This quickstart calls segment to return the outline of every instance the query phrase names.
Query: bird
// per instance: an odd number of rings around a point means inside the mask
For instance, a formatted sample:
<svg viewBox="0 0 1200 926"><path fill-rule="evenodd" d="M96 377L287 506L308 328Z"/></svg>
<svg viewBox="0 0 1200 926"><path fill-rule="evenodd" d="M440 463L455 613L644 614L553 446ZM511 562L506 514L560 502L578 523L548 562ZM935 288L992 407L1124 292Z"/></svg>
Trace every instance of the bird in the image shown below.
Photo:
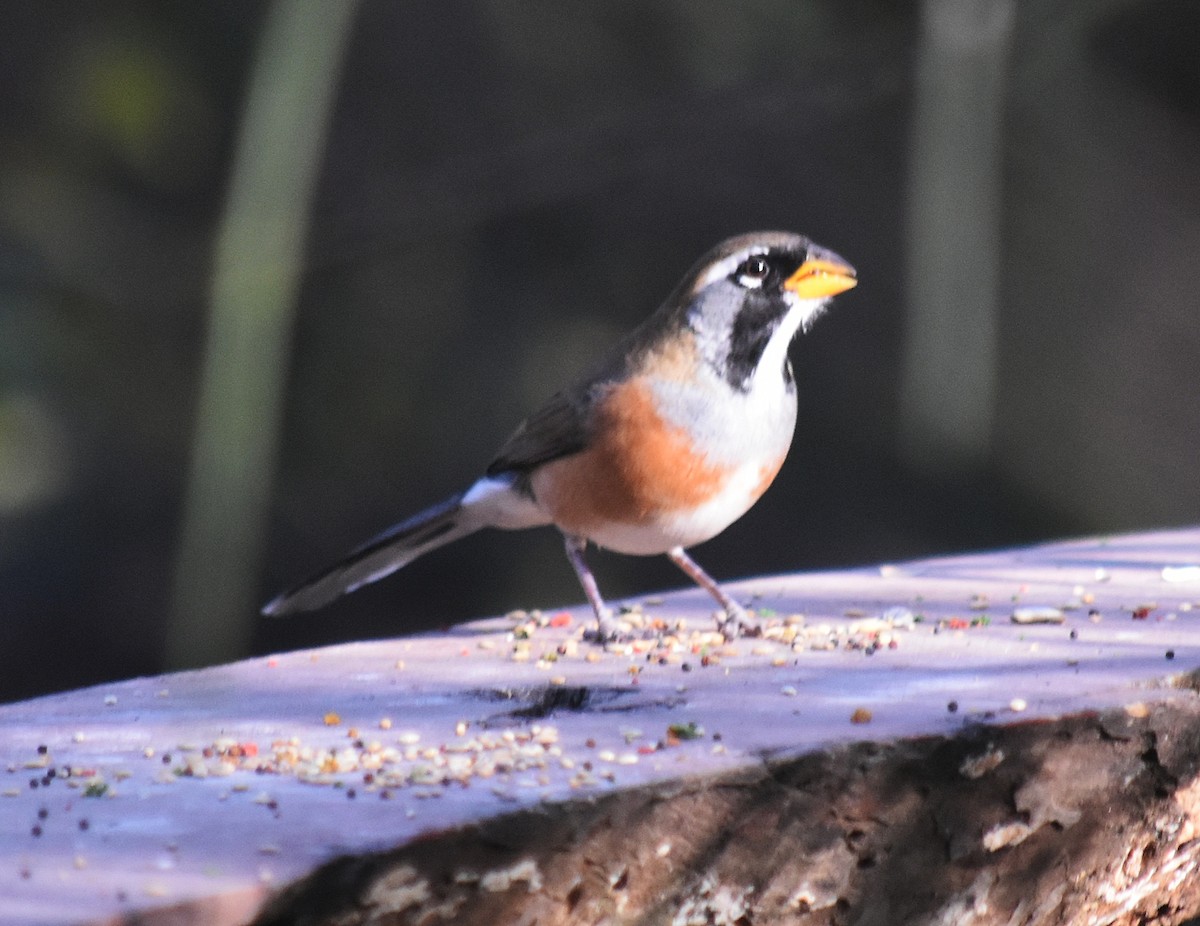
<svg viewBox="0 0 1200 926"><path fill-rule="evenodd" d="M685 552L722 532L756 502L778 474L791 444L797 415L796 385L787 351L795 335L810 328L832 297L857 285L856 270L837 254L794 232L766 231L740 235L720 242L696 263L657 310L516 428L478 479L466 489L389 528L314 577L271 600L261 610L265 616L280 616L322 608L342 595L386 577L418 557L483 528L520 529L552 525L562 533L566 554L596 617L595 639L610 642L621 629L584 557L588 544L627 555L665 555L719 604L718 629L731 638L754 630L754 618Z"/></svg>

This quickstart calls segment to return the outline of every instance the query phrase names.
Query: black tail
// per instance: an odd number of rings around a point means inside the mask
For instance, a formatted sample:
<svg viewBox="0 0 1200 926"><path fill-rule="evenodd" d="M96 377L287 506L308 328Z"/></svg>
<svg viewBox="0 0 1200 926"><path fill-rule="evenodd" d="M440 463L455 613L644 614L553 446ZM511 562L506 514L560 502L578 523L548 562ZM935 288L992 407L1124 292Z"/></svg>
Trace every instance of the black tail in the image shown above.
<svg viewBox="0 0 1200 926"><path fill-rule="evenodd" d="M471 517L462 504L464 494L458 494L394 526L351 553L341 561L309 580L277 597L262 608L262 614L269 616L283 616L297 612L317 609L331 602L340 596L386 576L425 553L486 526L477 518Z"/></svg>

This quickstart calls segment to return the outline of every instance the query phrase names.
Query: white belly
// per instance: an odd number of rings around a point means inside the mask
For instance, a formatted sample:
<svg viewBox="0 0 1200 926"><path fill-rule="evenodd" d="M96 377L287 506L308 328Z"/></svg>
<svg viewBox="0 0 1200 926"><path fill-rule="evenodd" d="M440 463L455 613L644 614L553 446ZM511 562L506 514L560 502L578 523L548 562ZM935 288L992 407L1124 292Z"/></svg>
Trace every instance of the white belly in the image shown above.
<svg viewBox="0 0 1200 926"><path fill-rule="evenodd" d="M687 548L711 539L743 515L759 497L763 479L763 466L756 463L738 468L721 490L707 502L689 510L663 512L647 523L633 524L611 522L594 528L589 533L588 539L604 548L629 555L658 555L676 547Z"/></svg>

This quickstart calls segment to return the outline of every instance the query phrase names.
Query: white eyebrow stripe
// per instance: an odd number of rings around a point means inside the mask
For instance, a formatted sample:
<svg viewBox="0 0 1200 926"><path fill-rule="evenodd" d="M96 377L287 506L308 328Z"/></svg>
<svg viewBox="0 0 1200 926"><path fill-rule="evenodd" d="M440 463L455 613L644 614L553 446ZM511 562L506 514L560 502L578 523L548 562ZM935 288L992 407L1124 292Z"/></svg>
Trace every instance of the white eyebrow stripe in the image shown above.
<svg viewBox="0 0 1200 926"><path fill-rule="evenodd" d="M694 291L699 291L712 283L726 278L731 275L738 266L750 256L769 253L769 247L759 245L737 251L711 265L696 281Z"/></svg>

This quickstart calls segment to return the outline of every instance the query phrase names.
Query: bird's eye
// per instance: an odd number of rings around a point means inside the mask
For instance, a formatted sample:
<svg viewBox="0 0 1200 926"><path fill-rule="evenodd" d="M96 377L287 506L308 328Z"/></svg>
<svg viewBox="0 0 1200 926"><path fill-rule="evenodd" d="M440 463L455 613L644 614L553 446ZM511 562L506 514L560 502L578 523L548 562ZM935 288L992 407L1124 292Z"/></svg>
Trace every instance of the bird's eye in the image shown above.
<svg viewBox="0 0 1200 926"><path fill-rule="evenodd" d="M737 275L740 283L745 286L756 287L761 287L770 272L770 267L766 259L761 255L754 255L746 259L738 269Z"/></svg>

